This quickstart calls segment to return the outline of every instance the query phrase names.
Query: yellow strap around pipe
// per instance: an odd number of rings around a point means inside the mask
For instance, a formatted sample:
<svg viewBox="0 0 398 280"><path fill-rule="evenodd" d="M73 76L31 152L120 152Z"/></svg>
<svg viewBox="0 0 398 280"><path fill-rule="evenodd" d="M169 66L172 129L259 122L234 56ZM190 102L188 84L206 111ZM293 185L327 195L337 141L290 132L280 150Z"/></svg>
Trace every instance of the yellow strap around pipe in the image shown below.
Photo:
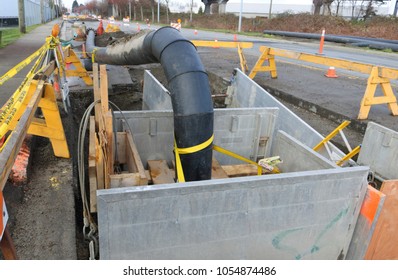
<svg viewBox="0 0 398 280"><path fill-rule="evenodd" d="M185 182L185 177L183 171L181 162L180 158L180 154L188 154L197 152L202 150L206 148L212 144L214 138L213 134L208 140L202 143L192 147L184 148L178 148L175 140L174 144L176 159L177 177L179 182Z"/></svg>
<svg viewBox="0 0 398 280"><path fill-rule="evenodd" d="M210 145L213 142L214 136L213 134L208 140L202 143L192 147L184 148L177 148L178 152L181 154L188 154L197 152L204 149Z"/></svg>

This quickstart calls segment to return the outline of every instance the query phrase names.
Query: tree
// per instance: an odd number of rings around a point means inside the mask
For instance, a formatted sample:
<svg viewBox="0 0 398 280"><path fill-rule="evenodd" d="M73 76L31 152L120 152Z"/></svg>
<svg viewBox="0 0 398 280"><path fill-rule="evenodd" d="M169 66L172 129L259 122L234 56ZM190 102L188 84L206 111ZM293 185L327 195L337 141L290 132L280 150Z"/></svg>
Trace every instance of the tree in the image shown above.
<svg viewBox="0 0 398 280"><path fill-rule="evenodd" d="M72 5L72 12L76 12L76 10L79 6L78 2L76 1L78 0L74 0L73 4Z"/></svg>
<svg viewBox="0 0 398 280"><path fill-rule="evenodd" d="M323 5L323 0L313 0L314 10L314 15L320 15L321 8Z"/></svg>
<svg viewBox="0 0 398 280"><path fill-rule="evenodd" d="M325 11L327 15L331 15L332 14L331 11L331 6L334 1L335 0L323 0L324 12L323 12L325 15Z"/></svg>

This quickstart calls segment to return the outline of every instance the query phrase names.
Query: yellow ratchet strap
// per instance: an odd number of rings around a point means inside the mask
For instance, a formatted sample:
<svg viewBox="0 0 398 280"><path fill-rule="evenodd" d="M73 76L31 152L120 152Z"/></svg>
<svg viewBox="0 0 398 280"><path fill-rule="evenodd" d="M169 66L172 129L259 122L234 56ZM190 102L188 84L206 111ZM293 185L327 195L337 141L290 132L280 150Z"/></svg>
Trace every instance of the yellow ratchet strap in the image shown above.
<svg viewBox="0 0 398 280"><path fill-rule="evenodd" d="M216 145L213 145L213 150L222 153L240 160L257 166L258 171L257 172L258 175L262 175L262 170L264 168L257 163L253 161L243 157L233 152L220 147Z"/></svg>
<svg viewBox="0 0 398 280"><path fill-rule="evenodd" d="M179 182L185 182L185 176L184 176L181 162L179 154L188 154L197 152L202 150L206 148L212 144L214 138L213 134L209 139L202 143L194 146L193 147L183 148L178 148L175 140L174 144L176 159L177 177Z"/></svg>

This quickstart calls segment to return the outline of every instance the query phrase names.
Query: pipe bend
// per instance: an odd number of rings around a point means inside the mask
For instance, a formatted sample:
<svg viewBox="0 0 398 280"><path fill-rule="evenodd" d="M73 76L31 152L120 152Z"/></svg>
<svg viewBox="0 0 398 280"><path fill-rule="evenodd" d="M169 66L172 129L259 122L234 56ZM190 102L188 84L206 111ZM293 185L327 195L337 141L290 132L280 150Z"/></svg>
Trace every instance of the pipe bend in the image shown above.
<svg viewBox="0 0 398 280"><path fill-rule="evenodd" d="M159 62L162 66L169 85L169 90L171 94L174 116L174 132L177 148L188 148L204 143L213 136L213 128L214 116L209 79L207 74L194 45L188 40L183 37L179 31L171 27L164 27L154 31L138 33L129 39L116 43L105 48L99 48L95 46L95 34L92 30L88 32L86 45L87 51L91 52L96 48L95 62L116 65L135 65ZM207 147L194 153L180 155L182 165L186 181L194 181L211 179L212 144Z"/></svg>

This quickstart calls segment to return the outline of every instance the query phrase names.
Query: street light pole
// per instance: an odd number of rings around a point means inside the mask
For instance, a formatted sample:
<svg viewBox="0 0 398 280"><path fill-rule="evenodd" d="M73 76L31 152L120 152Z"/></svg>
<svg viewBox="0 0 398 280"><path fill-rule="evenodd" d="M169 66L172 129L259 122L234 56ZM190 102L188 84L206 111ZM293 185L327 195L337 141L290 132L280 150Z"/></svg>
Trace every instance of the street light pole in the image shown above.
<svg viewBox="0 0 398 280"><path fill-rule="evenodd" d="M239 17L238 32L241 32L242 14L243 6L243 0L241 0L240 9Z"/></svg>

